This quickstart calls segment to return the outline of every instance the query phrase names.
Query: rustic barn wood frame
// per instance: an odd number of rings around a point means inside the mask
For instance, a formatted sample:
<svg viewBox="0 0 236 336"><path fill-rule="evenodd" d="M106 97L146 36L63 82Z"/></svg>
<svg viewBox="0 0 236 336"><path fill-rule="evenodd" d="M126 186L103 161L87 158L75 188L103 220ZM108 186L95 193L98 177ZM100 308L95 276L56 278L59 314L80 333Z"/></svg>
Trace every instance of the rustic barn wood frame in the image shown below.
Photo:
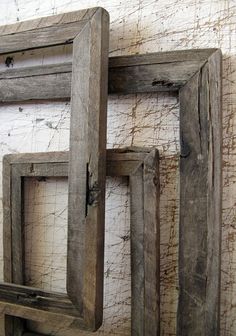
<svg viewBox="0 0 236 336"><path fill-rule="evenodd" d="M181 145L180 164L180 170L179 273L179 295L177 325L177 336L194 335L201 335L214 336L219 334L220 278L221 205L221 157L222 149L221 138L221 67L222 57L220 49L201 49L156 53L141 55L114 57L109 58L109 74L108 89L109 93L121 94L166 91L178 91L180 102L180 141ZM0 102L6 102L21 101L33 99L47 99L70 98L73 80L71 63L64 63L18 69L13 68L0 73ZM0 28L0 53L11 53L16 51L56 45L66 43L70 43L74 36L70 29L63 29L63 35L57 28L59 23L76 21L79 14L82 20L92 16L92 9L81 14L77 12L54 17L30 21ZM38 27L42 38L38 40L34 38L38 33ZM52 34L47 33L53 24ZM47 39L43 38L44 33L48 35ZM72 23L72 30L76 24Z"/></svg>
<svg viewBox="0 0 236 336"><path fill-rule="evenodd" d="M131 306L132 314L132 335L149 336L159 334L159 211L159 172L158 153L156 149L151 150L135 148L107 151L107 176L128 176L130 185L131 211L131 232L132 302ZM6 279L12 277L16 283L24 283L24 215L22 209L24 198L24 177L61 177L68 176L68 152L55 152L51 153L20 154L6 155L3 162L3 183L4 221L4 274ZM54 321L57 328L60 319L64 328L66 322L69 328L73 319L78 315L67 295L57 294L14 284L5 283L0 286L1 307L6 313L42 322ZM15 328L14 335L23 335L27 332L23 319L17 318L18 325L12 326ZM9 226L12 232L11 242L8 236ZM12 254L11 263L8 257ZM19 323L22 324L19 330Z"/></svg>
<svg viewBox="0 0 236 336"><path fill-rule="evenodd" d="M83 328L95 330L102 324L103 299L104 225L105 212L104 208L106 156L106 121L107 99L109 26L109 15L103 8L92 8L90 9L18 23L14 25L0 27L0 37L1 43L0 54L32 49L73 43L72 74L70 89L71 105L70 149L69 172L69 198L68 233L67 286L68 298L73 304L72 311L77 318L76 323ZM22 277L12 277L11 272L7 272L6 282L11 282L22 285ZM60 85L60 79L54 88L54 98L58 98L57 89ZM9 230L5 235L5 243L12 237ZM13 256L9 253L6 257L10 261ZM45 86L49 88L50 83L44 83L41 87ZM20 263L15 263L15 267L21 267ZM31 84L34 85L34 80L31 76ZM29 91L29 86L23 89ZM16 184L16 190L21 186ZM13 253L17 254L17 249ZM90 248L86 249L89 244Z"/></svg>

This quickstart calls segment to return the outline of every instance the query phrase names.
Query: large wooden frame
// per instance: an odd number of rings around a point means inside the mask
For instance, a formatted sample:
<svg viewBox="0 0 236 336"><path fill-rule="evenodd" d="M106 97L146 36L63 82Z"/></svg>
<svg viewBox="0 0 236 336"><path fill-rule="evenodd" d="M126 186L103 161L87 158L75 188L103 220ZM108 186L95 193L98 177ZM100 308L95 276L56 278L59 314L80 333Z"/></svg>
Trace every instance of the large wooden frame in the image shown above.
<svg viewBox="0 0 236 336"><path fill-rule="evenodd" d="M73 314L78 317L76 323L87 329L95 330L102 324L103 300L104 224L105 212L104 208L106 167L106 120L107 98L108 63L109 21L108 13L101 8L94 8L8 26L0 27L1 41L0 54L30 49L73 43L72 79L70 88L71 106L70 150L69 171L69 198L68 233L67 286L68 298L73 304ZM5 273L5 282L23 285L23 278L10 270ZM5 253L6 264L10 266L12 258L16 258L18 252L17 248L11 255L11 250L7 248L8 254ZM12 238L10 229L5 226L4 244L6 248ZM58 98L56 86L54 92L54 98ZM17 267L21 267L21 262L13 264ZM50 83L46 83L42 86L49 88ZM85 246L90 245L89 253ZM30 93L30 89L25 87L24 89ZM16 188L21 187L16 182ZM59 85L60 79L55 86ZM5 285L1 285L2 290Z"/></svg>
<svg viewBox="0 0 236 336"><path fill-rule="evenodd" d="M150 152L143 149L141 153L139 149L132 148L121 150L108 150L107 159L107 176L129 176L131 195L131 254L132 276L132 335L146 336L158 335L159 331L159 206L159 187L158 152L154 149ZM4 272L6 276L11 273L18 282L24 283L24 232L22 207L23 201L23 177L61 177L68 176L68 152L56 152L52 153L16 154L4 156L3 173L4 229L11 227L12 239L5 247L6 251L5 257L9 254L11 248L12 265L6 257L4 261L5 268ZM28 319L53 323L58 327L59 319L64 329L66 324L73 335L71 323L78 315L67 295L58 294L18 285L1 284L0 288L1 304L5 313L16 315ZM27 332L22 319L18 319L18 324L15 328L15 335L23 335ZM19 322L22 326L19 332ZM73 322L75 329L77 323Z"/></svg>
<svg viewBox="0 0 236 336"><path fill-rule="evenodd" d="M219 335L220 287L221 208L221 155L222 151L221 118L221 67L222 57L220 49L203 49L156 53L152 54L116 57L109 58L109 93L119 93L123 94L132 93L166 91L179 91L180 105L180 140L181 144L180 167L180 188L179 291L177 330L178 336L193 335L201 335L214 336ZM75 76L71 76L72 64L68 63L18 69L10 69L0 73L0 101L4 102L34 99L44 99L67 98L71 96L70 86L72 81L72 89ZM0 29L0 53L7 53L22 49L27 49L71 42L74 37L74 27L79 15L83 21L100 14L92 14L94 10L75 13L21 23ZM72 22L70 30L65 28L64 22ZM92 183L92 193L97 191L96 184ZM33 39L36 35L42 37L46 34L47 38ZM63 23L63 30L57 30L58 25ZM83 85L77 89L84 93ZM75 105L72 100L72 106L75 110ZM97 262L103 263L100 258ZM91 143L97 144L96 140ZM72 167L76 168L73 162ZM104 158L100 162L101 166Z"/></svg>

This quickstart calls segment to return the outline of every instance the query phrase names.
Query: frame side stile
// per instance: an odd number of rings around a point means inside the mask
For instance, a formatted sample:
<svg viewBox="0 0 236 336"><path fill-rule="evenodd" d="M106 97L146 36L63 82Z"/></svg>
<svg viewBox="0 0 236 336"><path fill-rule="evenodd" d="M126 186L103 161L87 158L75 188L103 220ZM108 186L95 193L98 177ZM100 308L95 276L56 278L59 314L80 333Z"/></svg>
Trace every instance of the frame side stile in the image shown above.
<svg viewBox="0 0 236 336"><path fill-rule="evenodd" d="M143 192L143 163L129 176L130 186L130 201L131 221L130 225L131 237L131 272L132 276L131 281L131 331L132 335L143 336L144 334L144 309L145 311L144 302L144 256L143 252L144 234L144 215Z"/></svg>
<svg viewBox="0 0 236 336"><path fill-rule="evenodd" d="M13 192L11 194L11 218L12 240L12 246L11 244L12 252L12 283L17 284L24 285L24 230L22 218L22 214L23 198L24 192L22 189L23 185L21 176L16 166L12 166L11 188ZM12 321L13 335L16 336L21 336L25 328L25 321L18 317L10 317L6 320ZM6 329L7 333L9 331Z"/></svg>
<svg viewBox="0 0 236 336"><path fill-rule="evenodd" d="M180 219L179 272L180 292L178 309L177 334L183 336L191 335L196 336L200 335L209 336L219 335L220 275L220 265L221 197L221 108L220 103L221 99L220 66L221 58L217 50L180 91L180 124L181 148L180 171Z"/></svg>
<svg viewBox="0 0 236 336"><path fill-rule="evenodd" d="M11 166L9 158L6 154L3 158L3 171L2 175L3 193L3 241L4 263L4 281L8 282L12 282L12 264L11 243L12 239L11 234Z"/></svg>
<svg viewBox="0 0 236 336"><path fill-rule="evenodd" d="M105 181L106 169L105 165L106 159L106 118L108 55L109 20L107 12L99 8L92 19L74 41L72 83L72 94L71 137L70 141L71 147L70 153L69 174L69 208L68 227L68 265L67 290L69 295L78 308L82 308L83 313L92 329L97 329L102 322L103 288L103 273L100 268L104 263L99 258L103 259L104 232L104 220L105 214L104 209ZM83 255L77 255L76 247L78 243L85 247L85 243L91 246L91 253L83 261ZM74 269L81 269L80 275L74 273ZM89 242L88 237L93 231L93 238ZM78 283L81 290L78 293Z"/></svg>
<svg viewBox="0 0 236 336"><path fill-rule="evenodd" d="M2 175L3 193L3 248L4 268L3 273L4 277L4 281L8 282L12 282L12 248L11 244L12 240L11 223L11 168L10 159L8 155L3 156L3 171ZM4 321L5 336L13 336L13 325L14 317L6 315L5 314Z"/></svg>
<svg viewBox="0 0 236 336"><path fill-rule="evenodd" d="M145 275L144 279L144 301L145 305L144 314L144 336L160 335L160 229L159 206L160 193L159 184L159 155L157 150L153 150L146 158L144 161L144 169L143 167L144 174L143 178L144 186L144 248L144 271Z"/></svg>
<svg viewBox="0 0 236 336"><path fill-rule="evenodd" d="M92 106L91 110L93 122L99 124L98 141L99 146L95 157L94 143L90 140L89 144L90 150L94 154L90 156L88 163L89 190L88 223L86 219L86 229L85 242L86 246L93 246L94 256L90 253L86 255L86 265L92 265L85 268L84 281L86 285L84 288L84 295L88 300L83 308L87 310L86 315L89 319L86 322L92 325L94 329L99 328L102 323L103 317L104 266L104 250L105 216L105 195L106 173L106 154L107 132L107 109L108 87L108 65L109 43L109 14L104 9L99 8L91 21L93 25L92 34L93 41L96 41L95 46L92 42L92 49L91 51L93 59L92 63L94 74L99 69L98 79L100 91L97 91L97 84L94 79L90 84L90 93L93 98L89 104L99 106L99 112L95 117ZM94 135L94 130L90 123L88 130L88 136L91 140ZM92 236L89 234L92 230L96 230L96 234ZM96 57L99 51L100 57ZM97 174L95 167L98 166ZM96 228L93 221L97 224Z"/></svg>
<svg viewBox="0 0 236 336"><path fill-rule="evenodd" d="M206 320L206 335L220 335L220 281L221 259L221 240L222 218L222 105L222 86L221 82L222 74L222 55L220 50L217 50L208 60L208 79L209 101L208 109L209 131L209 149L208 172L208 237L207 242L209 257L207 267L206 303L205 322Z"/></svg>
<svg viewBox="0 0 236 336"><path fill-rule="evenodd" d="M179 295L177 321L177 336L187 336L191 334L192 336L205 335L204 330L204 313L205 299L206 241L207 193L206 189L207 181L207 169L206 164L207 158L206 147L202 153L202 146L204 143L202 131L204 123L204 131L206 131L206 119L202 120L199 108L199 102L200 96L199 89L202 73L200 69L185 85L180 91L180 136L181 146L180 169L180 206L179 239Z"/></svg>

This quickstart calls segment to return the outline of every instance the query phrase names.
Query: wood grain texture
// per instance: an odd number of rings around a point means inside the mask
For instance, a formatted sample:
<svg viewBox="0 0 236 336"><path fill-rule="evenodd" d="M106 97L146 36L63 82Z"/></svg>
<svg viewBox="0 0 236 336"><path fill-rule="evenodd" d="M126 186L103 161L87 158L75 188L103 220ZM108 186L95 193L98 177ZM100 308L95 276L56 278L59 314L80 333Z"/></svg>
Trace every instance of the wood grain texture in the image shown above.
<svg viewBox="0 0 236 336"><path fill-rule="evenodd" d="M190 50L171 52L165 52L153 53L142 55L136 55L116 57L109 58L109 69L108 92L111 93L122 93L122 94L142 92L177 91L193 76L204 63L209 55L217 49L201 49L197 50ZM0 102L19 101L37 99L41 100L52 99L70 98L71 94L71 81L72 63L64 63L60 64L56 64L18 69L8 69L0 73Z"/></svg>
<svg viewBox="0 0 236 336"><path fill-rule="evenodd" d="M144 301L145 290L144 281L145 276L144 265L144 253L143 249L144 241L144 217L143 194L144 190L143 181L143 166L142 163L130 177L130 190L131 222L130 226L131 236L131 272L132 276L131 281L131 334L137 336L144 335L144 312L145 308Z"/></svg>
<svg viewBox="0 0 236 336"><path fill-rule="evenodd" d="M15 24L0 27L0 54L8 53L12 52L51 46L63 44L72 43L74 39L96 12L98 8L89 9L58 15L22 22Z"/></svg>
<svg viewBox="0 0 236 336"><path fill-rule="evenodd" d="M109 17L107 12L101 8L97 8L70 15L65 15L35 22L23 23L8 27L2 28L0 38L1 44L0 53L30 49L69 43L74 42L73 48L71 122L71 148L69 175L69 207L73 214L69 210L68 227L68 274L67 289L81 316L85 319L89 329L96 329L102 324L103 295L103 263L104 235L104 209L106 165L105 155L106 151L106 117L107 95L109 24ZM14 282L22 284L24 252L22 235L24 231L21 225L14 225L22 222L22 214L19 207L22 207L21 192L21 177L14 172L12 179L12 186L16 192L11 195L14 206L12 213L12 240L16 247L12 249L14 255L12 259ZM30 82L24 86L19 82L15 84L19 87L24 87L30 97L36 80L32 77ZM40 170L40 165L35 164L30 167L30 175L27 169L23 175L36 176ZM49 175L58 176L57 166L50 165ZM85 252L86 243L91 246L92 253L87 256ZM82 130L86 135L85 139L78 133ZM82 159L78 161L77 157L80 153ZM81 249L78 258L78 245ZM77 226L79 218L80 232ZM87 227L83 227L86 219ZM8 96L7 91L3 94ZM56 89L55 94L60 91ZM18 199L14 199L17 195Z"/></svg>
<svg viewBox="0 0 236 336"><path fill-rule="evenodd" d="M221 127L222 123L221 116L221 51L216 51L208 60L208 61L180 91L180 116L181 148L180 171L180 219L179 272L179 284L180 290L178 310L178 335L207 336L219 335L220 285L221 207L221 150L222 144Z"/></svg>
<svg viewBox="0 0 236 336"><path fill-rule="evenodd" d="M131 228L132 262L133 275L132 280L132 312L134 324L132 335L148 336L157 335L157 328L159 317L159 276L158 268L159 264L159 228L158 205L159 196L158 175L158 154L156 150L133 147L115 150L107 150L107 175L114 176L129 176L131 188ZM73 323L83 327L83 321L76 322L78 313L68 296L25 286L19 286L7 283L0 283L0 294L1 298L0 309L6 309L9 314L13 312L21 318L9 318L9 322L21 323L21 328L15 326L15 330L25 330L23 318L29 318L30 314L29 308L33 309L31 319L37 314L36 319L40 321L45 318L46 311L49 319L56 314L65 314L76 318ZM4 171L8 177L16 175L18 181L20 176L50 176L55 170L58 176L68 176L68 152L54 152L50 153L32 153L5 155L4 160ZM10 251L22 234L22 225L18 224L18 236L13 236L10 240ZM10 190L7 183L4 195L5 203ZM23 277L22 267L16 269L19 278ZM4 226L8 226L11 215L5 219ZM15 193L15 202L21 190ZM21 212L18 208L17 219ZM18 250L22 253L20 245Z"/></svg>
<svg viewBox="0 0 236 336"><path fill-rule="evenodd" d="M4 262L4 266L3 273L5 282L13 282L12 271L12 232L11 225L12 227L11 210L11 166L7 157L3 157L3 169L2 176L5 176L2 178L3 196L4 194L3 201L3 223L6 223L3 226L3 246L4 256L3 254ZM18 323L15 318L11 317L12 316L5 315L5 322L4 320L5 328L5 336L13 336L14 327L14 323ZM17 329L21 331L21 328L17 328Z"/></svg>
<svg viewBox="0 0 236 336"><path fill-rule="evenodd" d="M102 324L103 304L104 235L105 205L106 149L106 128L108 64L109 16L105 10L99 9L80 34L74 39L73 48L72 85L71 102L71 120L70 143L69 172L68 227L67 286L67 292L72 301L81 312L91 329L96 329ZM86 246L90 247L89 253L85 253ZM81 251L78 255L78 245Z"/></svg>
<svg viewBox="0 0 236 336"><path fill-rule="evenodd" d="M131 220L131 271L132 275L131 284L131 325L132 335L139 336L154 336L160 334L160 241L159 197L159 173L158 152L154 150L147 154L142 164L137 167L130 176Z"/></svg>
<svg viewBox="0 0 236 336"><path fill-rule="evenodd" d="M143 238L144 267L144 336L151 336L160 335L160 226L159 209L160 193L159 170L159 155L157 150L153 150L150 154L147 155L144 161L143 174L143 204L144 214L143 232L144 240Z"/></svg>
<svg viewBox="0 0 236 336"><path fill-rule="evenodd" d="M28 286L23 286L13 284L5 283L0 283L1 287L0 288L1 304L4 305L4 303L9 303L20 306L28 307L49 312L61 314L62 316L66 315L74 317L80 317L77 310L73 305L67 295L39 290L36 288L32 288ZM50 313L49 316L50 319Z"/></svg>

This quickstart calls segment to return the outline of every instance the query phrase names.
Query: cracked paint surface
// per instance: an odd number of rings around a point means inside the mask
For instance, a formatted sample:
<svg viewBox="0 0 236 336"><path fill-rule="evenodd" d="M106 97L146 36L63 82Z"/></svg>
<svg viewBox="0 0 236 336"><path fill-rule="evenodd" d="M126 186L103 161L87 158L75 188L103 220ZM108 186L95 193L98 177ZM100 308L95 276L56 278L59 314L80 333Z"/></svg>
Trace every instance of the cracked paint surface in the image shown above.
<svg viewBox="0 0 236 336"><path fill-rule="evenodd" d="M0 0L0 25L28 19L96 6L101 6L109 10L111 23L110 56L181 49L217 47L222 49L223 55L223 207L222 254L221 327L221 336L234 336L236 332L236 214L235 208L236 180L236 134L236 4L234 0L134 0L130 1L102 0ZM161 202L160 206L161 216L161 336L175 336L176 315L178 288L178 160L179 154L178 97L173 93L109 96L108 117L108 147L139 146L157 146L161 155ZM66 210L58 216L65 207L67 186L67 181L54 179L45 181L29 180L25 185L26 195L26 260L27 281L43 288L63 291L65 287L66 221ZM97 334L102 335L130 335L130 304L129 191L127 179L108 179L107 184L105 270L105 294L104 325ZM49 103L0 105L0 156L10 153L62 150L68 150L70 107L69 103L55 102ZM70 59L70 45L47 50L22 53L0 57L0 69L6 68L6 56L14 58L10 66L17 67L35 64L46 64ZM31 323L30 327L35 330L49 332L49 327ZM0 267L0 275L2 279L2 252L1 250ZM55 335L61 335L62 331L58 330ZM33 244L36 234L39 239Z"/></svg>

